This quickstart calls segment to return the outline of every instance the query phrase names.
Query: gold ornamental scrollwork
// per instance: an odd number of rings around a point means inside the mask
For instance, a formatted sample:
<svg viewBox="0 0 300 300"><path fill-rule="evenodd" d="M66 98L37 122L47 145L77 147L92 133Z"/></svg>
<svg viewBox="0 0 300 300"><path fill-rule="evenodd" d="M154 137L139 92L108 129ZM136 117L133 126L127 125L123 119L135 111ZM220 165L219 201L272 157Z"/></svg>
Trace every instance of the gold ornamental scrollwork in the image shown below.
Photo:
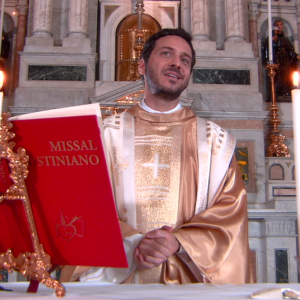
<svg viewBox="0 0 300 300"><path fill-rule="evenodd" d="M272 134L270 135L271 143L267 150L267 156L270 157L290 157L289 151L287 146L284 144L285 136L281 134Z"/></svg>
<svg viewBox="0 0 300 300"><path fill-rule="evenodd" d="M276 71L274 70L278 69L278 65L271 62L266 66L271 83L271 99L270 116L269 123L272 125L270 137L271 142L267 150L266 155L270 157L290 157L288 147L284 144L285 136L279 132L278 127L281 121L277 113L279 109L276 102L275 85L275 81Z"/></svg>
<svg viewBox="0 0 300 300"><path fill-rule="evenodd" d="M0 253L0 268L4 268L10 272L14 270L19 272L30 279L35 280L44 284L48 287L55 289L56 296L63 297L66 293L65 288L60 282L53 278L51 276L49 272L52 266L50 257L44 250L43 246L40 244L31 207L29 198L26 187L25 180L29 173L28 168L29 158L24 148L18 148L16 154L13 150L15 144L12 140L16 134L10 131L13 127L12 123L8 121L10 114L8 113L3 113L0 125L0 159L8 159L10 170L10 177L13 183L0 198L0 203L4 200L22 200L24 207L25 213L28 223L33 246L34 252L27 252L21 253L16 257L14 257L12 249L8 249L5 253Z"/></svg>

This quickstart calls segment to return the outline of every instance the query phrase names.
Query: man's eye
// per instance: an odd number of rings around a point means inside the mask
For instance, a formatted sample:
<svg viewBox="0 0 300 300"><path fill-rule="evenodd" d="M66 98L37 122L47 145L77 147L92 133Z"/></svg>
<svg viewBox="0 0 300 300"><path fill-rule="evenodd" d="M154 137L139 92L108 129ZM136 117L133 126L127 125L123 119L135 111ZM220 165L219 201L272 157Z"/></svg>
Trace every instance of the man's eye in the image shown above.
<svg viewBox="0 0 300 300"><path fill-rule="evenodd" d="M182 62L185 64L189 64L189 60L187 59L182 59Z"/></svg>
<svg viewBox="0 0 300 300"><path fill-rule="evenodd" d="M169 56L170 55L169 52L163 52L162 54L165 56Z"/></svg>

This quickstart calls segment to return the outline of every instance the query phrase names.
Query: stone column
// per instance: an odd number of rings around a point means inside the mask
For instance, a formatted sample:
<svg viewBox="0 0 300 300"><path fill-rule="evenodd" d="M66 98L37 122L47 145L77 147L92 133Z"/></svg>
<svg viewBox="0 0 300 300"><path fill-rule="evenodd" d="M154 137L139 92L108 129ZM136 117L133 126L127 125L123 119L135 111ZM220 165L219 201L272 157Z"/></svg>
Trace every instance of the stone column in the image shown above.
<svg viewBox="0 0 300 300"><path fill-rule="evenodd" d="M297 5L296 17L297 19L297 32L298 34L297 33L298 41L298 51L296 52L300 53L300 5Z"/></svg>
<svg viewBox="0 0 300 300"><path fill-rule="evenodd" d="M244 18L243 5L242 0L226 0L225 4L226 20L226 42L245 42L244 29Z"/></svg>
<svg viewBox="0 0 300 300"><path fill-rule="evenodd" d="M181 0L181 24L182 28L184 28L187 32L191 32L191 0Z"/></svg>
<svg viewBox="0 0 300 300"><path fill-rule="evenodd" d="M68 37L64 38L62 43L63 47L72 49L72 52L87 53L91 53L92 51L91 45L91 41L88 37L88 0L70 0L69 5L69 21L68 26L69 32Z"/></svg>
<svg viewBox="0 0 300 300"><path fill-rule="evenodd" d="M88 26L88 0L70 0L70 4L69 5L70 9L69 16L69 29L70 33L69 33L68 37L82 38L86 38L88 36L87 32Z"/></svg>
<svg viewBox="0 0 300 300"><path fill-rule="evenodd" d="M215 0L215 20L216 40L216 45L217 49L222 50L224 49L224 41L226 34L226 28L225 23L226 25L225 14L225 5L224 0Z"/></svg>
<svg viewBox="0 0 300 300"><path fill-rule="evenodd" d="M35 0L34 3L33 29L33 33L32 36L37 37L52 37L52 22L53 4L53 0Z"/></svg>
<svg viewBox="0 0 300 300"><path fill-rule="evenodd" d="M259 57L258 42L258 38L257 31L258 33L257 26L257 21L259 13L258 8L258 4L253 3L249 3L249 37L250 41L252 44L252 48L255 57Z"/></svg>
<svg viewBox="0 0 300 300"><path fill-rule="evenodd" d="M192 0L191 10L192 22L191 26L193 38L196 41L208 41L210 40L209 36L210 32L209 19L209 12L208 8L209 0Z"/></svg>
<svg viewBox="0 0 300 300"><path fill-rule="evenodd" d="M14 79L15 70L15 66L16 54L15 56L16 51L16 47L17 33L14 33L13 35L11 47L12 47L12 51L11 64L9 71L9 79L8 77L9 82L8 87L9 85L9 90L8 95L10 96L13 94L15 78Z"/></svg>
<svg viewBox="0 0 300 300"><path fill-rule="evenodd" d="M28 5L28 1L26 0L19 0L19 2L17 6L18 14L18 23L16 41L15 63L14 76L14 89L16 89L19 85L20 60L20 57L18 52L23 51L24 45L25 45L25 41L27 25Z"/></svg>

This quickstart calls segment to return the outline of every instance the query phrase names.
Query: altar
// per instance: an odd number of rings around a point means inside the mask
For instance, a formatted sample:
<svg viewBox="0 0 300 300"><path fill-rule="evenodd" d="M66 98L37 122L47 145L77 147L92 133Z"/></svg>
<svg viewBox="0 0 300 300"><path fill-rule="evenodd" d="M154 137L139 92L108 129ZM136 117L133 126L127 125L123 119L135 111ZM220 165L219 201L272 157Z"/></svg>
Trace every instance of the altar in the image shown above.
<svg viewBox="0 0 300 300"><path fill-rule="evenodd" d="M278 297L258 298L256 299L283 299L281 289L291 289L300 291L300 284L273 284L269 283L265 284L224 285L202 284L173 285L153 284L143 285L127 284L122 285L91 283L65 283L66 292L66 296L62 298L57 298L54 293L54 290L41 284L36 294L26 293L28 282L16 282L12 283L1 283L1 287L11 291L0 290L0 299L52 299L91 299L114 300L120 299L135 300L214 300L237 300L250 299L251 294L259 290L276 288Z"/></svg>

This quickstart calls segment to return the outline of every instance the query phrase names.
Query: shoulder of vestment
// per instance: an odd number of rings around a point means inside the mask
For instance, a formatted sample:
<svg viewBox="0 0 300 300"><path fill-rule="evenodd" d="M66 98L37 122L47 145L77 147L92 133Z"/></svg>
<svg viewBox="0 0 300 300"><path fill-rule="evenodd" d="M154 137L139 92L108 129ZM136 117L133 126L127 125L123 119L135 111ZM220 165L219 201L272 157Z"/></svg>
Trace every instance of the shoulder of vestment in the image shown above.
<svg viewBox="0 0 300 300"><path fill-rule="evenodd" d="M211 147L214 153L215 152L216 153L221 151L221 152L225 150L224 148L226 148L229 152L233 153L236 141L235 137L227 131L217 124L212 121L205 119L202 118L197 116L197 123L198 139L205 140L209 148ZM204 131L204 127L205 129L205 134Z"/></svg>

